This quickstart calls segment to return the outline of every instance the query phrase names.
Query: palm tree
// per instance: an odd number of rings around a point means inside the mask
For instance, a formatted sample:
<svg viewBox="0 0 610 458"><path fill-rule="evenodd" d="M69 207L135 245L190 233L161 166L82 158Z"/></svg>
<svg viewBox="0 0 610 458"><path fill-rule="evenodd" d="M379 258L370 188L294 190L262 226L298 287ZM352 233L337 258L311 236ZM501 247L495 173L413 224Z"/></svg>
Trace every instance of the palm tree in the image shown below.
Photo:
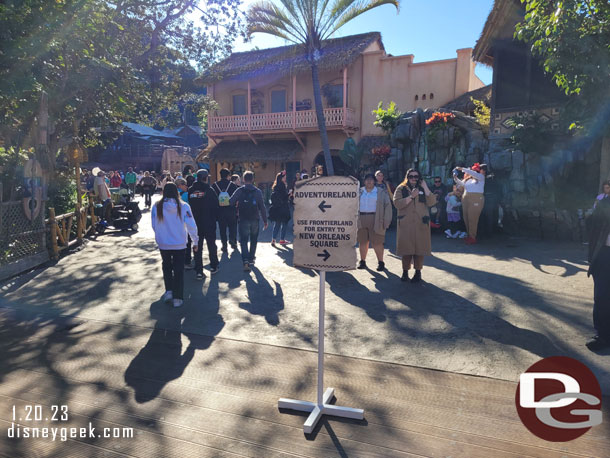
<svg viewBox="0 0 610 458"><path fill-rule="evenodd" d="M399 6L399 0L279 0L281 7L269 1L262 0L252 6L248 13L248 34L264 33L279 37L294 43L305 45L308 60L311 65L314 97L317 120L321 138L325 161L328 175L334 174L323 110L318 70L318 63L323 52L323 41L329 38L336 31L345 24L356 17L376 7L387 4L394 5L398 12Z"/></svg>

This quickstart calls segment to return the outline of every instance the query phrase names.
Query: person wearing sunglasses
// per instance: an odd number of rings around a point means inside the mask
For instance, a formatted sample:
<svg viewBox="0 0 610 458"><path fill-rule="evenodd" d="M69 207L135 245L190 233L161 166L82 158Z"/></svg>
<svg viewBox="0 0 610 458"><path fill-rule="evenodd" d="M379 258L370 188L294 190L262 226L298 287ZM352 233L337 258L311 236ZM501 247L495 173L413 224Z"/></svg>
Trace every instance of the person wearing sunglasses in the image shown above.
<svg viewBox="0 0 610 458"><path fill-rule="evenodd" d="M423 267L424 257L431 254L431 238L429 208L436 205L436 195L432 193L418 171L414 169L409 169L403 182L397 187L393 198L394 204L398 211L397 220L397 255L402 257L403 272L401 281L409 281L409 271L412 265L416 270L410 281L414 283L421 281L421 271Z"/></svg>

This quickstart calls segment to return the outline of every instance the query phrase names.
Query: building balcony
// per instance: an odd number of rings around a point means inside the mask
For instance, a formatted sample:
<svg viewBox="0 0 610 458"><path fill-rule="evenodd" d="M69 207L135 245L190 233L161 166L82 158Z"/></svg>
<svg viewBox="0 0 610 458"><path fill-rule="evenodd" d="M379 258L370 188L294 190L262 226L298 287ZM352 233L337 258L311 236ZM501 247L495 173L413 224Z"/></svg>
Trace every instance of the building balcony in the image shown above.
<svg viewBox="0 0 610 458"><path fill-rule="evenodd" d="M307 110L303 111L297 111L227 116L211 116L208 121L208 136L219 136L260 133L297 132L318 131L317 117L315 110ZM356 114L354 109L348 108L325 108L324 113L326 127L330 130L357 130Z"/></svg>

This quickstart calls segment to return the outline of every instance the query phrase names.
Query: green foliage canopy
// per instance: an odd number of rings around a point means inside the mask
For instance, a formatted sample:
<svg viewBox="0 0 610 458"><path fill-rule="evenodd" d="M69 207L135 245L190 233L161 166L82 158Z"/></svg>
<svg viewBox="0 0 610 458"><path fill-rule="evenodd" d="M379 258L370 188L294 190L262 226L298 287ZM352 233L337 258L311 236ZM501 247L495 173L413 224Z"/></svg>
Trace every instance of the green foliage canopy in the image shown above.
<svg viewBox="0 0 610 458"><path fill-rule="evenodd" d="M59 149L72 139L75 120L81 138L86 145L96 144L99 129L112 129L126 120L152 125L165 118L180 100L189 99L195 112L205 112L204 106L209 102L192 83L197 71L227 54L236 35L241 33L243 25L238 9L241 0L9 0L0 4L0 135L6 144L18 147L37 146L34 129L41 93L48 93L49 133L49 164L53 164ZM201 16L201 26L196 26L192 19L196 15ZM193 68L193 61L201 68Z"/></svg>
<svg viewBox="0 0 610 458"><path fill-rule="evenodd" d="M573 117L575 127L579 122L585 124L590 123L598 112L610 99L610 2L606 0L556 0L552 1L530 0L520 0L525 4L526 12L524 20L516 26L515 37L530 44L532 53L542 59L545 72L551 75L558 86L569 95L579 95L571 99L567 111L568 115Z"/></svg>

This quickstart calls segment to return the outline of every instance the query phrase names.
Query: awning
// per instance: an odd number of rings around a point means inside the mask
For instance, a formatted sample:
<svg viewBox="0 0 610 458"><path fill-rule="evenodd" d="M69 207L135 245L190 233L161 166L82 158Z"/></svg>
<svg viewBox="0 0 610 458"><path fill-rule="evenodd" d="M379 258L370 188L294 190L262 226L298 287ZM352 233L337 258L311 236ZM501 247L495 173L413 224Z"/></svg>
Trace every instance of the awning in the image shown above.
<svg viewBox="0 0 610 458"><path fill-rule="evenodd" d="M211 148L207 155L208 159L213 162L259 162L266 161L270 162L275 161L281 162L292 159L296 153L302 149L297 140L268 140L266 141L259 141L257 145L251 141L223 141Z"/></svg>

